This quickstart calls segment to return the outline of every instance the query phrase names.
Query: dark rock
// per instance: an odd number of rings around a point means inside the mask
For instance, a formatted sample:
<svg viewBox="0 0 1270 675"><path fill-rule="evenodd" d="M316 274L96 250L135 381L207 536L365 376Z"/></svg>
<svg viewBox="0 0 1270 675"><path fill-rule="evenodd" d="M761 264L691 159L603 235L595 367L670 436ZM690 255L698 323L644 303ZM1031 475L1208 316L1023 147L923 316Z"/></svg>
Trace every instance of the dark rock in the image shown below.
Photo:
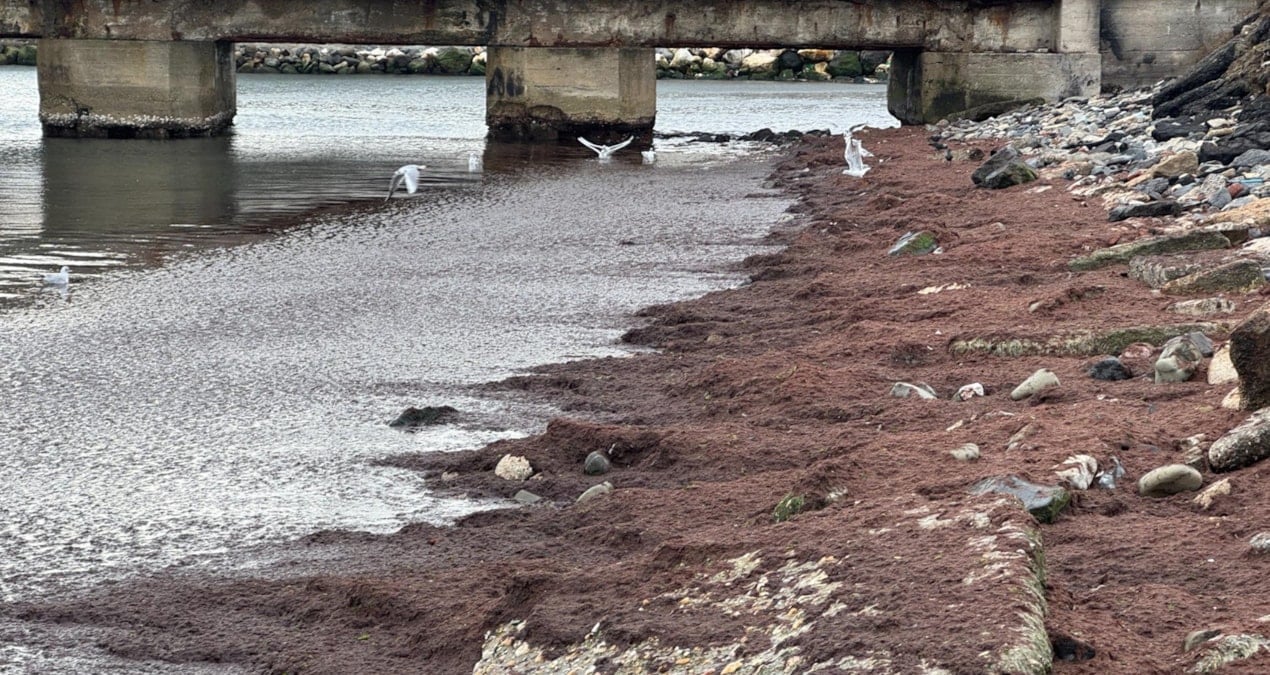
<svg viewBox="0 0 1270 675"><path fill-rule="evenodd" d="M1088 370L1089 375L1094 379L1111 381L1131 379L1132 374L1117 357L1111 356L1099 361L1093 364Z"/></svg>
<svg viewBox="0 0 1270 675"><path fill-rule="evenodd" d="M611 465L610 461L603 451L593 451L586 456L583 469L585 474L590 475L601 475L609 472Z"/></svg>
<svg viewBox="0 0 1270 675"><path fill-rule="evenodd" d="M1204 122L1192 118L1185 120L1170 119L1157 121L1151 135L1153 139L1162 142L1175 138L1201 137L1206 133L1207 128Z"/></svg>
<svg viewBox="0 0 1270 675"><path fill-rule="evenodd" d="M1007 145L996 152L983 164L974 171L971 177L975 185L994 189L999 189L1032 181L1037 179L1037 173L1022 160L1019 151L1011 145Z"/></svg>
<svg viewBox="0 0 1270 675"><path fill-rule="evenodd" d="M803 64L802 59L796 51L791 49L787 49L778 56L777 61L781 70L789 69L796 72L801 71Z"/></svg>
<svg viewBox="0 0 1270 675"><path fill-rule="evenodd" d="M1237 168L1244 168L1266 164L1270 164L1270 150L1266 150L1261 148L1255 148L1244 152L1239 155L1232 160L1231 165Z"/></svg>
<svg viewBox="0 0 1270 675"><path fill-rule="evenodd" d="M442 424L448 422L453 415L457 414L457 410L450 406L429 406L421 408L409 407L399 415L396 419L388 424L392 427L401 427L408 431L418 427Z"/></svg>
<svg viewBox="0 0 1270 675"><path fill-rule="evenodd" d="M1151 201L1143 204L1130 204L1122 205L1112 208L1109 213L1109 222L1115 222L1135 217L1151 217L1174 216L1179 215L1182 210L1180 204L1172 200Z"/></svg>

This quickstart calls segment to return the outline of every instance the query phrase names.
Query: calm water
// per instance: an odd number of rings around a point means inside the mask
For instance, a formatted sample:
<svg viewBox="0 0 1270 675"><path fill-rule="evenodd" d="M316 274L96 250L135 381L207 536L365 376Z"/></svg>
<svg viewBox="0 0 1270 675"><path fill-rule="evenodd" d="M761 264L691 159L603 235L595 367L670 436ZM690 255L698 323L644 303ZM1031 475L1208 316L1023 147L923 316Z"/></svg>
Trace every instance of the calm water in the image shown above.
<svg viewBox="0 0 1270 675"><path fill-rule="evenodd" d="M236 128L228 138L162 142L41 140L34 68L0 68L0 316L0 600L25 598L167 565L223 567L234 551L327 528L390 531L417 519L444 522L480 506L435 498L416 474L375 466L374 460L397 453L459 449L539 430L552 411L473 397L468 387L555 360L624 353L616 341L634 309L737 284L720 266L761 249L761 236L780 220L787 202L758 188L768 169L761 148L658 140L658 163L641 166L637 152L602 164L584 149L485 147L482 82L477 78L377 77L240 77ZM881 86L667 81L659 84L658 131L726 132L892 125ZM410 435L385 426L406 406L450 404L466 412L471 423ZM408 161L429 165L420 193L383 202L390 173ZM66 263L73 271L68 293L42 289L40 276ZM0 659L33 665L43 658L17 647L0 647ZM467 173L470 152L486 158L483 172Z"/></svg>

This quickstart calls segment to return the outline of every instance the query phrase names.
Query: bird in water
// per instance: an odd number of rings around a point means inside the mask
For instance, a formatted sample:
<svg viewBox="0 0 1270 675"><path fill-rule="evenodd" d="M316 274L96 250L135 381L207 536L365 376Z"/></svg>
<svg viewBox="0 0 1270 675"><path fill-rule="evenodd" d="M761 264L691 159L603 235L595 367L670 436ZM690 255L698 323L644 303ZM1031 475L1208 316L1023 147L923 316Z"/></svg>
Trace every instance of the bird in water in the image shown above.
<svg viewBox="0 0 1270 675"><path fill-rule="evenodd" d="M388 194L385 199L385 202L389 200L393 194L404 181L406 191L410 194L417 192L419 175L420 170L426 168L426 165L419 165L409 164L398 168L394 173L391 180Z"/></svg>
<svg viewBox="0 0 1270 675"><path fill-rule="evenodd" d="M644 164L651 164L655 163L656 159L656 155L654 150L650 149L641 152L642 160Z"/></svg>
<svg viewBox="0 0 1270 675"><path fill-rule="evenodd" d="M611 145L602 145L594 143L582 137L578 137L578 141L583 145L597 153L598 158L602 160L610 159L615 152L626 147L635 139L632 136L619 143Z"/></svg>
<svg viewBox="0 0 1270 675"><path fill-rule="evenodd" d="M480 156L475 152L470 152L468 158L468 173L476 173L481 171L482 167L482 161Z"/></svg>
<svg viewBox="0 0 1270 675"><path fill-rule="evenodd" d="M57 273L44 274L43 280L45 284L55 286L66 286L69 282L69 268L63 264Z"/></svg>

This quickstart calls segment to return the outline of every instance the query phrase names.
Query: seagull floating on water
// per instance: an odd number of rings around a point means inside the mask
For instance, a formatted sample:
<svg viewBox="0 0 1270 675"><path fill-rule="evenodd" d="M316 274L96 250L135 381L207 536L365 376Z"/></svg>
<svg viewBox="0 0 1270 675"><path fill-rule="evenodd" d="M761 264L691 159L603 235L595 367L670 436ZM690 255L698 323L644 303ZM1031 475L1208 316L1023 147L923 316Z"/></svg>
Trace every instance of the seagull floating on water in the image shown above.
<svg viewBox="0 0 1270 675"><path fill-rule="evenodd" d="M43 278L44 283L48 285L59 286L66 286L69 282L69 268L63 264L58 273L53 273L45 274Z"/></svg>
<svg viewBox="0 0 1270 675"><path fill-rule="evenodd" d="M480 172L482 168L482 161L479 155L475 152L470 152L468 158L468 172L473 173Z"/></svg>
<svg viewBox="0 0 1270 675"><path fill-rule="evenodd" d="M656 159L656 155L654 150L650 149L641 152L642 159L644 164L651 164L655 163Z"/></svg>
<svg viewBox="0 0 1270 675"><path fill-rule="evenodd" d="M578 137L578 141L585 146L597 153L598 158L602 160L609 159L617 151L624 148L634 140L633 135L620 143L612 145L602 145L594 143L582 137Z"/></svg>
<svg viewBox="0 0 1270 675"><path fill-rule="evenodd" d="M401 167L395 171L391 180L388 194L384 201L388 201L400 185L404 182L406 191L411 194L415 193L418 188L419 173L421 169L426 168L426 165L419 165L409 164Z"/></svg>

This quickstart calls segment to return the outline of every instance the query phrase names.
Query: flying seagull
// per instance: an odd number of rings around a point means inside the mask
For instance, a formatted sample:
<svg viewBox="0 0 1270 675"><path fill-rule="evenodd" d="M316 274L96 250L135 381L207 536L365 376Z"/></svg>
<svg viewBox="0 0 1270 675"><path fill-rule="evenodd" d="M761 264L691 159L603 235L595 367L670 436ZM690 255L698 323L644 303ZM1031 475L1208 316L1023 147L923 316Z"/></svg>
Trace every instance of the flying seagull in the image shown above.
<svg viewBox="0 0 1270 675"><path fill-rule="evenodd" d="M418 188L419 171L427 166L423 165L417 165L409 164L401 167L395 171L391 180L388 194L384 201L388 201L404 180L406 191L411 194L415 193Z"/></svg>
<svg viewBox="0 0 1270 675"><path fill-rule="evenodd" d="M63 264L57 273L44 274L43 280L45 284L55 286L66 286L69 282L69 268Z"/></svg>
<svg viewBox="0 0 1270 675"><path fill-rule="evenodd" d="M592 142L582 137L578 137L578 141L585 146L597 153L598 158L602 160L609 159L617 151L624 148L632 142L635 137L632 136L619 143L612 145L600 145Z"/></svg>

